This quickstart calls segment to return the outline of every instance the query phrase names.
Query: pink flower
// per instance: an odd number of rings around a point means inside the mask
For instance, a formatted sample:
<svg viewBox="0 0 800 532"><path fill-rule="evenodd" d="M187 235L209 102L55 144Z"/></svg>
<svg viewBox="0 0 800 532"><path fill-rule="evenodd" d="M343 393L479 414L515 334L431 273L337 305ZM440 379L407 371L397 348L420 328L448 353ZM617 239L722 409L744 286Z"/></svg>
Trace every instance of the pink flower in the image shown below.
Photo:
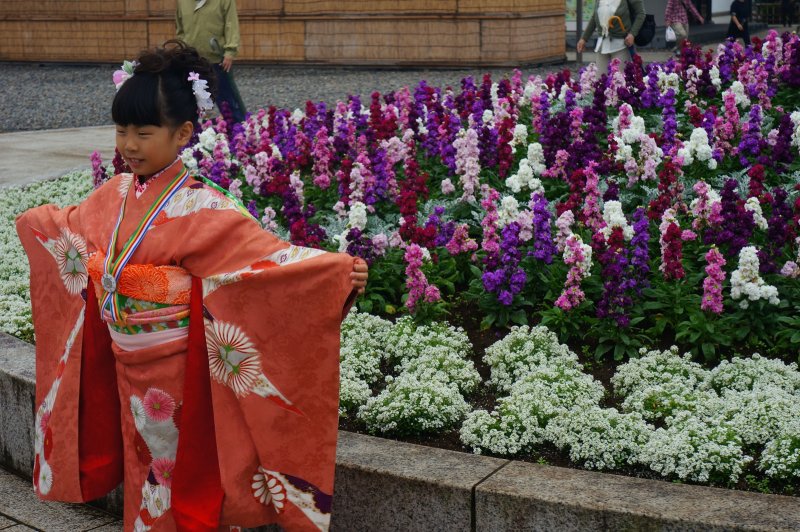
<svg viewBox="0 0 800 532"><path fill-rule="evenodd" d="M175 460L165 457L161 457L153 460L151 467L154 475L159 484L164 486L170 489L173 475L173 471L175 466Z"/></svg>
<svg viewBox="0 0 800 532"><path fill-rule="evenodd" d="M166 392L157 388L149 388L146 393L144 399L144 406L147 417L154 421L159 422L167 421L171 418L175 408L175 400Z"/></svg>
<svg viewBox="0 0 800 532"><path fill-rule="evenodd" d="M713 312L719 315L723 310L723 304L722 287L725 277L725 273L722 268L726 263L725 259L716 247L712 247L705 256L707 263L705 270L708 275L703 282L704 293L701 304L701 309Z"/></svg>
<svg viewBox="0 0 800 532"><path fill-rule="evenodd" d="M581 304L585 297L584 293L579 286L582 280L590 275L592 248L584 244L579 236L572 234L565 241L564 248L563 261L570 267L563 292L555 302L555 305L565 311L568 311Z"/></svg>

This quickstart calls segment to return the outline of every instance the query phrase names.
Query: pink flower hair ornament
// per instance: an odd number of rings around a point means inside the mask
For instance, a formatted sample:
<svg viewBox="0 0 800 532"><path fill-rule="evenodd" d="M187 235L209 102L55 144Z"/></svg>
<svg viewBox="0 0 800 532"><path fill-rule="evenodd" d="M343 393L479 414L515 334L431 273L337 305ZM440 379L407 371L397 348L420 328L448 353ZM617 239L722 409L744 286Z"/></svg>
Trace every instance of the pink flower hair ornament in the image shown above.
<svg viewBox="0 0 800 532"><path fill-rule="evenodd" d="M190 72L187 80L192 83L192 89L197 102L198 112L199 116L204 116L206 112L213 108L213 102L211 98L211 94L208 91L208 85L207 80L201 79L198 73L194 72Z"/></svg>
<svg viewBox="0 0 800 532"><path fill-rule="evenodd" d="M117 92L123 84L127 80L134 75L134 69L139 63L135 61L129 61L125 60L122 65L121 69L115 71L112 76L113 81L115 85Z"/></svg>

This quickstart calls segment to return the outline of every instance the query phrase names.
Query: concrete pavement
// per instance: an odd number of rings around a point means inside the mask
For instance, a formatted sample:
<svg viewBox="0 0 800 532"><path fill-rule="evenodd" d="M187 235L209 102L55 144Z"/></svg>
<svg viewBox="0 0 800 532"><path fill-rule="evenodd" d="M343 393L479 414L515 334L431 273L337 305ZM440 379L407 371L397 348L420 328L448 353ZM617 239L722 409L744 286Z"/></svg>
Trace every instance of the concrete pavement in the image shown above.
<svg viewBox="0 0 800 532"><path fill-rule="evenodd" d="M100 151L104 162L110 164L114 154L115 137L114 126L105 126L51 130L26 131L0 134L0 187L11 185L19 185L38 180L60 176L71 170L91 167L89 157L93 150Z"/></svg>
<svg viewBox="0 0 800 532"><path fill-rule="evenodd" d="M41 502L36 496L30 482L0 468L0 531L5 532L39 531L52 532L81 532L85 531L106 532L120 532L124 529L120 518L87 505L50 502Z"/></svg>

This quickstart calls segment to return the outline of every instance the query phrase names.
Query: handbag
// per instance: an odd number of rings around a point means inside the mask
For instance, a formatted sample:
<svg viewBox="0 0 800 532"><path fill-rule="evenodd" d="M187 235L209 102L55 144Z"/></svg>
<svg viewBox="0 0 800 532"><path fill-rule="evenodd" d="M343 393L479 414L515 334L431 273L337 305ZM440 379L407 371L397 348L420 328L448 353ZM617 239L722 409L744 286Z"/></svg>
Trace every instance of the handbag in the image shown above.
<svg viewBox="0 0 800 532"><path fill-rule="evenodd" d="M646 13L644 22L639 31L635 37L634 41L637 46L646 46L652 41L655 35L656 25L654 15Z"/></svg>
<svg viewBox="0 0 800 532"><path fill-rule="evenodd" d="M665 39L667 42L673 42L677 41L677 37L674 30L671 26L667 26L666 28L666 32Z"/></svg>

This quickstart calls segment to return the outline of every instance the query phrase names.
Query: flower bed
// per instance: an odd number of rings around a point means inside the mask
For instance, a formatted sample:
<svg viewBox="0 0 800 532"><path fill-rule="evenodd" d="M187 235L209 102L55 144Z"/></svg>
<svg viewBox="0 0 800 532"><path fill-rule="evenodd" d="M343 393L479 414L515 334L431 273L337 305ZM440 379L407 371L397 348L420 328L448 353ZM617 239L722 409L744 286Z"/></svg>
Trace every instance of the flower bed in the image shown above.
<svg viewBox="0 0 800 532"><path fill-rule="evenodd" d="M308 102L305 111L261 110L241 124L209 121L183 156L185 163L234 193L267 228L297 244L347 251L371 263L370 287L357 305L364 314L350 317L343 332L341 400L344 422L374 433L417 435L460 428L460 445L492 454L569 459L588 468L644 471L674 479L794 493L800 469L800 434L789 413L799 411L796 356L800 343L798 239L800 159L800 37L773 33L748 51L731 42L714 54L686 48L681 59L647 66L631 65L602 76L591 65L574 77L568 71L524 81L520 73L499 81L464 79L460 90L427 86L373 95L367 107L355 96L332 107ZM17 319L3 330L29 337L30 329ZM95 160L95 182L102 182L108 172Z"/></svg>

